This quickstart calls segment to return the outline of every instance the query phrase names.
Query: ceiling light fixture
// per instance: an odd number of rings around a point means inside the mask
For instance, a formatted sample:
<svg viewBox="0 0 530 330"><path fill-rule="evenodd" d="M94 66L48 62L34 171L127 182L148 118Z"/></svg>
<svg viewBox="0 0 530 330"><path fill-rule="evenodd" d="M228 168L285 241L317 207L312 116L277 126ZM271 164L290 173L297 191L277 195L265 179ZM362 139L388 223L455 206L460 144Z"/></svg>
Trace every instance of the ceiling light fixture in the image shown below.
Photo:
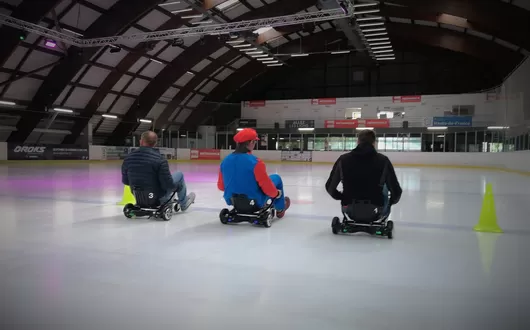
<svg viewBox="0 0 530 330"><path fill-rule="evenodd" d="M387 37L382 38L368 39L367 38L367 42L370 43L376 41L387 41L390 39Z"/></svg>
<svg viewBox="0 0 530 330"><path fill-rule="evenodd" d="M380 28L366 29L362 30L363 33L376 32L380 31L384 31L387 29L384 27Z"/></svg>
<svg viewBox="0 0 530 330"><path fill-rule="evenodd" d="M263 57L261 58L257 58L258 61L262 61L273 60L275 59L272 57Z"/></svg>
<svg viewBox="0 0 530 330"><path fill-rule="evenodd" d="M359 22L364 21L379 20L384 18L380 16L371 16L373 17L367 17L359 18L355 19Z"/></svg>
<svg viewBox="0 0 530 330"><path fill-rule="evenodd" d="M15 102L5 101L0 101L0 105L4 105L15 106L16 104Z"/></svg>
<svg viewBox="0 0 530 330"><path fill-rule="evenodd" d="M164 63L158 60L151 58L150 57L150 61L154 62L158 64L164 64Z"/></svg>
<svg viewBox="0 0 530 330"><path fill-rule="evenodd" d="M377 26L384 25L384 22L378 22L376 23L370 23L360 24L359 26L360 28L373 26Z"/></svg>
<svg viewBox="0 0 530 330"><path fill-rule="evenodd" d="M378 42L374 43L372 42L368 42L370 45L371 46L385 45L389 45L392 43L389 41L385 41L387 42Z"/></svg>
<svg viewBox="0 0 530 330"><path fill-rule="evenodd" d="M179 4L181 2L179 1L174 1L172 2L171 2L159 4L159 6L167 6L175 4Z"/></svg>
<svg viewBox="0 0 530 330"><path fill-rule="evenodd" d="M266 57L270 56L267 54L261 54L259 55L254 55L250 56L253 58Z"/></svg>
<svg viewBox="0 0 530 330"><path fill-rule="evenodd" d="M283 66L283 63L280 63L276 64L269 64L266 66L270 67Z"/></svg>
<svg viewBox="0 0 530 330"><path fill-rule="evenodd" d="M370 6L377 5L380 3L376 2L372 2L374 3L366 3L356 4L352 6L355 8L365 7Z"/></svg>
<svg viewBox="0 0 530 330"><path fill-rule="evenodd" d="M171 13L175 14L180 13L193 11L193 8L185 8L187 9L183 9L171 11Z"/></svg>
<svg viewBox="0 0 530 330"><path fill-rule="evenodd" d="M237 44L245 42L245 40L234 40L232 41L228 41L225 43L230 44Z"/></svg>
<svg viewBox="0 0 530 330"><path fill-rule="evenodd" d="M222 11L236 4L237 3L239 3L239 0L230 0L223 2L215 7L217 8L217 9Z"/></svg>
<svg viewBox="0 0 530 330"><path fill-rule="evenodd" d="M303 54L291 54L291 57L302 57L309 56L309 54L305 53L301 53Z"/></svg>
<svg viewBox="0 0 530 330"><path fill-rule="evenodd" d="M373 50L386 49L388 49L393 47L390 45L386 45L388 46L382 46L374 47L370 48Z"/></svg>
<svg viewBox="0 0 530 330"><path fill-rule="evenodd" d="M334 55L341 54L346 54L351 52L350 50L347 50L343 51L336 51L330 53L332 54L336 54Z"/></svg>
<svg viewBox="0 0 530 330"><path fill-rule="evenodd" d="M57 112L69 113L73 113L73 110L61 108L54 108L53 110Z"/></svg>
<svg viewBox="0 0 530 330"><path fill-rule="evenodd" d="M449 127L441 126L438 126L434 127L427 127L428 130L445 130Z"/></svg>
<svg viewBox="0 0 530 330"><path fill-rule="evenodd" d="M393 50L392 49L389 49L385 50L379 50L373 51L374 54L385 53L393 52Z"/></svg>
<svg viewBox="0 0 530 330"><path fill-rule="evenodd" d="M214 22L211 20L205 20L207 21L202 21L192 22L192 24L200 25L201 24L209 24Z"/></svg>
<svg viewBox="0 0 530 330"><path fill-rule="evenodd" d="M257 50L259 48L247 48L245 49L241 49L239 50L245 52Z"/></svg>
<svg viewBox="0 0 530 330"><path fill-rule="evenodd" d="M248 47L253 45L250 44L242 44L244 45L238 44L240 45L233 45L232 47L237 48Z"/></svg>
<svg viewBox="0 0 530 330"><path fill-rule="evenodd" d="M186 19L201 18L205 15L202 14L198 14L200 15L195 15L181 16L182 19Z"/></svg>
<svg viewBox="0 0 530 330"><path fill-rule="evenodd" d="M377 57L376 60L395 60L395 57Z"/></svg>
<svg viewBox="0 0 530 330"><path fill-rule="evenodd" d="M262 54L265 52L261 51L255 51L253 52L248 52L245 54L250 55Z"/></svg>
<svg viewBox="0 0 530 330"><path fill-rule="evenodd" d="M272 61L265 61L261 63L268 64L272 64L280 62L278 60L274 60Z"/></svg>
<svg viewBox="0 0 530 330"><path fill-rule="evenodd" d="M380 32L382 33L376 33L366 34L365 36L366 38L380 36L386 35L389 33L385 32Z"/></svg>
<svg viewBox="0 0 530 330"><path fill-rule="evenodd" d="M117 119L117 116L114 115L104 114L103 113L102 117L114 119Z"/></svg>
<svg viewBox="0 0 530 330"><path fill-rule="evenodd" d="M374 13L380 12L380 9L372 9L374 10L370 10L354 12L355 15L360 15Z"/></svg>
<svg viewBox="0 0 530 330"><path fill-rule="evenodd" d="M146 119L139 119L140 122L145 123L150 123L153 121Z"/></svg>

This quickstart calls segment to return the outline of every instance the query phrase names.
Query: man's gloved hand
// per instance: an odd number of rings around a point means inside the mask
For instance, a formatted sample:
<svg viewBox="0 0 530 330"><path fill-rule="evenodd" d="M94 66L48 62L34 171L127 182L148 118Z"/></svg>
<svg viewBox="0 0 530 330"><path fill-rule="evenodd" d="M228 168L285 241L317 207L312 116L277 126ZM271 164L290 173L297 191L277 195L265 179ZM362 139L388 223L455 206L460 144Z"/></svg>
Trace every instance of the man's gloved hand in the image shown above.
<svg viewBox="0 0 530 330"><path fill-rule="evenodd" d="M275 198L277 199L281 197L282 195L282 191L280 190L278 190L278 193L276 197Z"/></svg>

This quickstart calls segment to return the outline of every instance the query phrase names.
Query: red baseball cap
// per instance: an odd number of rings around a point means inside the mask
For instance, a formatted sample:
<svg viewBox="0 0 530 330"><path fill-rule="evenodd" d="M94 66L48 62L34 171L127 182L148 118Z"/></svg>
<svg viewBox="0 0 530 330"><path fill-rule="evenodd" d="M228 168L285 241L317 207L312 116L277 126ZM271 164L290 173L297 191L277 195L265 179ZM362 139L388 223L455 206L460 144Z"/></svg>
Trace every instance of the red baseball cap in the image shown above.
<svg viewBox="0 0 530 330"><path fill-rule="evenodd" d="M256 141L259 140L257 132L254 129L250 128L244 128L236 134L233 139L237 143L241 143L254 140Z"/></svg>

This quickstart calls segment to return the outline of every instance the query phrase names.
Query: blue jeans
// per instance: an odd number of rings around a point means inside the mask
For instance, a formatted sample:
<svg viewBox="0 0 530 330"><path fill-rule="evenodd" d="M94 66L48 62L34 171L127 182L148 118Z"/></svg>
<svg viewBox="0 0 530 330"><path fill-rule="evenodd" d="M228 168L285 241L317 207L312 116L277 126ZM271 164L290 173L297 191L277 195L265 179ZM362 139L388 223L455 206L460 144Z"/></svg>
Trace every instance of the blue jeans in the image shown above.
<svg viewBox="0 0 530 330"><path fill-rule="evenodd" d="M174 191L178 192L177 193L178 199L180 204L183 205L185 204L187 195L187 188L184 180L184 176L182 172L177 171L172 174L173 184L174 185L173 190L168 191L160 200L162 204L168 201L171 197Z"/></svg>
<svg viewBox="0 0 530 330"><path fill-rule="evenodd" d="M278 174L273 174L269 176L271 180L277 189L281 191L282 194L280 198L276 199L274 203L274 208L277 210L284 210L285 206L285 198L283 186L283 182L281 178Z"/></svg>

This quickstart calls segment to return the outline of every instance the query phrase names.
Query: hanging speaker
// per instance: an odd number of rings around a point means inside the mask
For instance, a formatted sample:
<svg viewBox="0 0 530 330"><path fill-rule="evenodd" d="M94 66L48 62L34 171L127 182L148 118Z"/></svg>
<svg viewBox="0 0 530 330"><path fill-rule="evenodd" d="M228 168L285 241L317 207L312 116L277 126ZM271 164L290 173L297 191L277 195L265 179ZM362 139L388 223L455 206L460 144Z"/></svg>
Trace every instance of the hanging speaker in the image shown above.
<svg viewBox="0 0 530 330"><path fill-rule="evenodd" d="M409 126L409 122L407 121L403 121L402 126L403 128L407 129Z"/></svg>

